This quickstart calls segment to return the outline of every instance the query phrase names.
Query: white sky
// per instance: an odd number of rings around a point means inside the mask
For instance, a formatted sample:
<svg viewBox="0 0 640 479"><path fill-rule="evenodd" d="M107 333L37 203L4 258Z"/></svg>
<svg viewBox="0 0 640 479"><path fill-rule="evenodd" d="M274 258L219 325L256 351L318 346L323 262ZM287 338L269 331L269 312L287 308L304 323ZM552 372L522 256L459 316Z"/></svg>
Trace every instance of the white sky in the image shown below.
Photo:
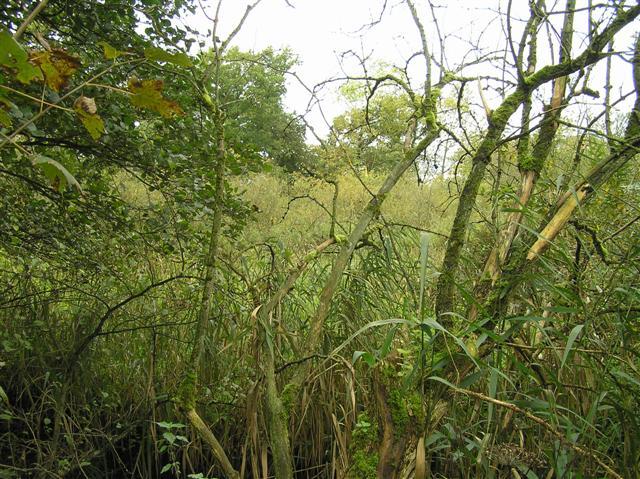
<svg viewBox="0 0 640 479"><path fill-rule="evenodd" d="M242 49L259 50L271 46L278 48L290 47L299 57L302 62L295 70L307 86L312 86L331 77L344 75L340 65L341 52L352 50L360 55L371 55L371 60L401 65L419 47L419 36L406 5L399 5L397 0L388 1L383 21L371 29L361 28L378 19L384 5L384 0L289 0L294 8L289 7L284 0L265 0L253 11L233 43ZM221 14L220 37L224 38L242 16L248 2L241 0L227 0L222 3ZM309 100L309 93L292 78L288 84L288 92L285 103L289 110L304 114ZM460 30L460 35L477 34L487 25L485 19L479 27L468 26L480 17L478 7L467 7L458 10L464 18L457 18L455 29ZM321 94L324 110L329 119L344 110L344 104L339 102L334 87ZM209 28L209 22L202 14L195 19L198 29L203 31ZM309 118L312 124L324 131L321 118L316 112ZM213 17L216 1L202 1L210 17ZM362 74L355 63L347 61L350 74ZM455 5L474 3L457 0L448 0ZM474 4L491 4L496 2L479 1Z"/></svg>
<svg viewBox="0 0 640 479"><path fill-rule="evenodd" d="M371 28L361 28L379 18L385 0L288 0L295 8L290 8L284 0L263 0L251 14L232 44L246 50L258 50L271 46L277 48L290 47L299 57L302 63L294 70L309 87L331 77L363 74L353 57L342 62L345 70L341 70L340 54L348 50L370 57L372 66L377 60L402 67L408 57L419 49L419 35L406 4L400 0L388 0L382 22ZM495 13L499 10L504 13L507 3L503 0L434 0L440 29L446 37L446 56L449 61L448 68L454 68L471 49L469 42L478 42L483 49L492 50L505 47L504 16L500 19ZM220 17L220 37L224 38L242 16L248 2L244 0L223 0ZM285 104L287 109L304 114L310 95L294 80L290 80ZM339 100L335 86L321 93L323 108L329 120L345 109L345 104ZM526 18L528 14L528 0L513 0L513 40L518 42L523 24L517 18ZM436 32L426 0L415 0L435 51L438 44ZM626 88L630 86L629 64L616 60L614 93L626 82ZM632 36L637 27L631 26L615 46L626 49L632 47ZM196 18L187 21L204 33L210 26L210 22L200 13ZM327 132L320 115L316 111L307 117L320 133ZM575 21L576 30L583 33L587 30L587 16L578 14ZM410 72L419 82L423 77L423 67L413 60ZM487 66L465 69L466 74L478 75L487 74ZM583 51L584 33L575 35L574 44L576 50ZM201 0L211 18L217 1ZM548 9L562 10L563 0L550 0ZM549 59L549 49L541 48L539 66ZM561 27L562 15L551 16L558 32ZM488 98L497 103L498 99L487 92ZM592 85L596 89L601 88L601 83ZM473 89L469 89L469 95L475 95ZM578 0L579 6L587 0ZM594 72L594 78L601 73ZM547 32L540 36L546 38Z"/></svg>

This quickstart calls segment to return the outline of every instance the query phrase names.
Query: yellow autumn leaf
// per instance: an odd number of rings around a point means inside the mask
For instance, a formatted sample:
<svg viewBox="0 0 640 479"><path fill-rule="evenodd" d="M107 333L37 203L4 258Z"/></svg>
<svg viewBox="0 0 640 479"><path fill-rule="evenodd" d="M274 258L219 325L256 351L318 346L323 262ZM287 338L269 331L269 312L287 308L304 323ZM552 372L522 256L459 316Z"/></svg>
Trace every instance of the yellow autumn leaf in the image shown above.
<svg viewBox="0 0 640 479"><path fill-rule="evenodd" d="M79 59L59 49L54 49L50 51L31 52L30 57L30 61L38 66L44 75L47 85L53 90L58 92L65 87L69 79L81 65Z"/></svg>
<svg viewBox="0 0 640 479"><path fill-rule="evenodd" d="M183 111L175 101L168 100L162 95L163 85L162 80L140 80L134 77L128 81L128 88L131 93L130 99L133 105L138 107L155 111L166 118L182 115Z"/></svg>
<svg viewBox="0 0 640 479"><path fill-rule="evenodd" d="M106 59L111 60L127 54L127 52L121 51L112 46L104 41L102 41L97 44L103 47L103 52Z"/></svg>

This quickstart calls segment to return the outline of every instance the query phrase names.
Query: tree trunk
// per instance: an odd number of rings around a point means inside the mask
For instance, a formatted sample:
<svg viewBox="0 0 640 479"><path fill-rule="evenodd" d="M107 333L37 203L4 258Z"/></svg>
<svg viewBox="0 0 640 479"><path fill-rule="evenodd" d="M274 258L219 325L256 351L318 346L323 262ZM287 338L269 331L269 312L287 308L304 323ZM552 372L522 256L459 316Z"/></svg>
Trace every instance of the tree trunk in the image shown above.
<svg viewBox="0 0 640 479"><path fill-rule="evenodd" d="M231 464L224 450L211 430L201 418L195 409L197 380L201 361L204 351L206 329L210 318L214 291L216 286L217 257L222 221L222 212L224 197L225 156L224 129L224 115L214 107L213 112L214 119L213 123L216 142L216 171L214 201L215 208L210 232L208 249L205 261L205 276L197 322L194 334L194 342L186 374L181 384L178 400L178 405L184 412L186 417L193 428L210 448L227 476L233 479L240 477L238 473Z"/></svg>
<svg viewBox="0 0 640 479"><path fill-rule="evenodd" d="M481 277L478 281L474 290L475 301L470 307L468 318L471 322L476 320L478 312L478 305L482 304L500 277L502 268L510 253L513 242L518 233L524 210L527 206L535 188L536 182L546 162L559 125L558 120L565 102L564 98L568 77L560 77L554 81L554 86L551 100L542 120L539 135L532 152L529 151L529 128L530 96L525 102L523 114L522 129L524 136L518 146L518 165L521 175L521 184L517 203L511 207L515 210L510 215L507 222L507 227L499 236L487 259ZM573 35L573 21L576 0L567 0L559 56L560 62L565 61L569 56ZM534 68L535 55L530 55L529 69Z"/></svg>
<svg viewBox="0 0 640 479"><path fill-rule="evenodd" d="M277 479L289 479L293 477L291 449L288 427L288 412L285 408L279 394L275 374L275 352L267 337L270 332L270 317L272 312L290 290L297 279L311 260L335 242L335 238L329 238L320 244L304 257L293 270L289 273L280 287L271 297L268 303L261 307L254 313L257 323L257 327L261 329L262 354L266 361L264 369L266 385L266 401L265 405L267 420L267 425L272 455L274 462L275 475Z"/></svg>
<svg viewBox="0 0 640 479"><path fill-rule="evenodd" d="M380 377L378 372L374 373L373 385L379 419L379 424L382 434L381 442L378 449L379 459L377 470L377 475L378 479L396 479L401 471L409 431L413 431L413 428L405 426L406 430L402 431L394 421L393 408L398 406L390 403L388 387Z"/></svg>
<svg viewBox="0 0 640 479"><path fill-rule="evenodd" d="M490 115L488 131L472 159L472 169L465 183L448 240L437 286L436 301L436 314L446 327L452 326L447 314L454 310L453 303L455 279L471 213L475 204L479 187L493 152L499 145L500 139L509 119L531 92L545 83L566 76L600 60L604 55L602 51L618 31L631 22L640 14L640 6L635 6L625 10L620 10L614 20L596 36L592 40L583 53L576 57L556 64L547 66L523 78L514 92L505 99L500 106Z"/></svg>

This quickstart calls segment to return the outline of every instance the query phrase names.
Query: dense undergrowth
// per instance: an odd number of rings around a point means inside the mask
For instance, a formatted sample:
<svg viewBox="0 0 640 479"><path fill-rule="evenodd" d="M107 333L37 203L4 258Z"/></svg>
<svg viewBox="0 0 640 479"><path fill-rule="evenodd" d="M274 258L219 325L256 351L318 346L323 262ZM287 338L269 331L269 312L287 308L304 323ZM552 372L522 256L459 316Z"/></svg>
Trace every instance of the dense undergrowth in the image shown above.
<svg viewBox="0 0 640 479"><path fill-rule="evenodd" d="M520 332L509 344L480 360L479 368L460 385L495 399L510 398L519 409L534 414L562 434L562 440L514 409L449 391L434 404L428 391L443 385L428 378L434 374L433 330L418 321L434 317L429 307L443 241L440 235L419 229L447 231L445 179L419 185L408 177L354 257L331 311L322 353L307 358L303 337L332 257L331 251L316 258L275 313L272 325L279 379L284 385L300 359L314 363L314 372L301 391L290 391L286 404L299 477L329 477L337 469L354 478L375 476L380 436L376 416L381 413L376 394L388 394L389 413L408 456L415 454L415 438L423 431L432 473L447 477L472 477L509 474L510 467L541 478L551 469L560 477L594 477L597 465L567 446L576 443L616 460L620 470L635 471L638 462L637 385L637 246L633 229L619 235L602 256L590 234L567 235L539 269L530 275L501 328L519 327ZM33 258L4 257L2 324L2 383L7 402L3 401L2 450L5 478L50 472L70 477L157 476L164 467L166 475L215 477L206 448L189 431L172 403L183 372L175 366L184 363L199 292L197 272L178 268L160 254L123 255L117 243L104 252L103 269L62 271L54 264ZM295 181L272 173L241 181L247 200L258 208L242 234L225 238L221 285L202 363L197 400L207 422L216 430L233 460L258 475L269 448L264 436L260 363L254 308L295 260L328 234L331 219L320 205L330 206L332 186L302 177ZM342 184L337 223L346 229L367 192L347 177ZM477 332L459 329L450 347L463 366L480 338ZM473 275L492 235L484 231L473 234L464 267ZM106 314L107 324L69 375L69 355ZM120 303L145 288L147 279L182 275L187 276L156 287L119 308ZM603 239L615 232L590 215L584 218ZM418 313L420 283L425 283L425 307ZM183 264L197 264L197 256L186 257ZM289 202L299 191L310 196ZM575 247L584 248L584 256L576 258ZM459 285L463 298L471 284ZM426 255L426 268L421 268L421 255Z"/></svg>
<svg viewBox="0 0 640 479"><path fill-rule="evenodd" d="M640 146L640 39L615 52L612 40L640 15L640 8L615 2L556 5L530 1L529 19L519 23L521 39L511 58L497 66L491 54L449 72L428 48L423 25L438 26L435 9L403 1L423 48L410 57L425 60L427 79L418 86L408 69L380 64L346 80L340 93L348 108L313 145L306 141L312 126L283 107L287 73L297 65L291 50L244 52L229 45L256 2L225 41L212 32L212 46L194 55L192 45L205 37L176 21L200 11L194 1L8 2L0 16L0 479L27 478L385 478L634 478L640 474L640 228L637 153ZM612 99L611 63L604 77L591 66L607 64L607 57L623 64L629 81L621 81L619 98ZM559 61L536 57L543 26ZM578 47L574 39L574 16L588 26ZM481 92L484 80L497 92L493 109ZM501 75L465 76L478 63ZM480 101L464 89L470 82L479 84ZM495 18L511 21L510 6ZM607 98L595 102L599 87Z"/></svg>

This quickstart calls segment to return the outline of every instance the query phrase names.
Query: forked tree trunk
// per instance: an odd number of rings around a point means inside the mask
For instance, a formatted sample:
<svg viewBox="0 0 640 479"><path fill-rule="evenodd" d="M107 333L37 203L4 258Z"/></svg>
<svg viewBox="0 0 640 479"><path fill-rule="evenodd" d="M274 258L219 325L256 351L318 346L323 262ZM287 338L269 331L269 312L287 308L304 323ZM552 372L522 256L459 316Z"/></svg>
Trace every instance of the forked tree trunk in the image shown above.
<svg viewBox="0 0 640 479"><path fill-rule="evenodd" d="M539 257L549 248L553 241L560 233L578 207L587 202L602 185L618 172L633 158L640 152L640 35L636 40L633 62L633 75L636 97L634 105L630 113L624 138L613 147L610 155L590 170L582 181L566 192L558 201L548 218L533 239L532 245L513 258L505 269L508 276L498 283L486 302L486 310L495 320L502 314L510 293L514 290L521 280L523 272L534 264Z"/></svg>
<svg viewBox="0 0 640 479"><path fill-rule="evenodd" d="M626 10L620 9L614 20L596 36L592 40L586 49L578 57L553 65L547 66L523 78L514 92L505 99L502 103L490 116L488 129L472 160L472 167L460 197L455 217L447 243L436 293L436 313L446 328L452 324L448 315L454 308L455 280L472 210L475 205L480 184L483 179L493 151L499 146L501 137L509 119L526 99L530 93L540 86L550 81L567 76L594 63L604 57L603 50L617 32L637 18L640 13L640 6L636 5Z"/></svg>
<svg viewBox="0 0 640 479"><path fill-rule="evenodd" d="M513 212L508 216L507 226L500 234L485 263L482 274L474 289L474 302L471 306L467 317L471 323L476 320L478 312L478 305L482 304L500 277L502 268L510 254L513 243L518 233L523 216L523 212L527 206L534 190L538 177L546 162L559 125L558 121L565 103L564 99L568 76L555 79L551 101L543 117L538 137L532 152L529 147L529 126L530 98L525 102L523 114L522 129L524 135L518 149L518 166L521 176L521 183L517 203L512 206ZM567 0L559 56L560 62L567 61L570 50L573 36L573 21L576 0ZM529 69L535 68L535 50L530 53ZM536 42L532 40L530 48L536 49Z"/></svg>

